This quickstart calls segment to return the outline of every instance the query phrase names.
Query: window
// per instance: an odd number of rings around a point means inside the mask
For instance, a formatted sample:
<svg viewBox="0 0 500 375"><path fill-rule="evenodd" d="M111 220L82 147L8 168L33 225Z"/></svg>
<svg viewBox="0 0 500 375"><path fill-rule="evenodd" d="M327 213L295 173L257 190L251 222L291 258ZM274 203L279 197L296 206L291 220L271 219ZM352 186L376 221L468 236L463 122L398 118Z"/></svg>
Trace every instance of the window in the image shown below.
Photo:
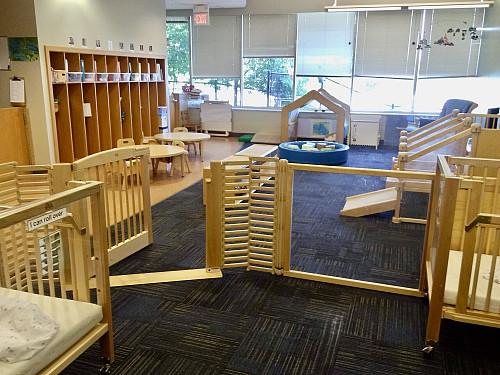
<svg viewBox="0 0 500 375"><path fill-rule="evenodd" d="M409 79L379 78L371 77L355 77L353 85L352 95L351 110L360 111L411 111L412 100L413 80Z"/></svg>
<svg viewBox="0 0 500 375"><path fill-rule="evenodd" d="M349 103L351 95L351 78L353 57L355 13L348 12L344 13L312 13L298 14L297 62L296 97L300 97L312 90L324 89L343 102ZM320 104L314 101L306 105L311 108L320 109Z"/></svg>
<svg viewBox="0 0 500 375"><path fill-rule="evenodd" d="M221 101L226 101L234 106L238 106L240 103L240 79L214 78L197 78L193 80L193 84L195 88L201 90L204 95L209 95L210 100Z"/></svg>
<svg viewBox="0 0 500 375"><path fill-rule="evenodd" d="M244 73L243 104L246 106L261 107L281 107L293 101L293 58L244 58Z"/></svg>
<svg viewBox="0 0 500 375"><path fill-rule="evenodd" d="M481 31L477 29L478 25L482 25L484 9L456 9L454 10L436 10L427 12L424 30L424 35L428 37L431 48L426 48L422 50L422 61L420 68L419 77L424 78L449 77L471 77L476 76L478 66Z"/></svg>
<svg viewBox="0 0 500 375"><path fill-rule="evenodd" d="M297 76L317 76L324 77L328 76L332 77L337 76L351 76L352 70L354 35L355 13L349 12L344 13L311 13L299 14L298 19L297 60Z"/></svg>
<svg viewBox="0 0 500 375"><path fill-rule="evenodd" d="M187 19L181 18L169 18L166 25L168 44L167 52L168 64L168 68L169 88L170 92L180 92L183 85L190 82L190 45L189 22Z"/></svg>
<svg viewBox="0 0 500 375"><path fill-rule="evenodd" d="M193 77L234 78L239 78L241 75L241 21L240 17L234 16L219 16L215 17L210 17L210 25L206 26L193 26Z"/></svg>
<svg viewBox="0 0 500 375"><path fill-rule="evenodd" d="M243 18L244 31L243 44L243 70L244 74L243 105L261 107L281 107L293 101L293 79L296 27L296 15L248 15Z"/></svg>
<svg viewBox="0 0 500 375"><path fill-rule="evenodd" d="M459 90L460 82L477 75L484 9L465 9L441 10L416 10L367 12L303 13L296 15L211 16L211 25L195 27L192 31L192 83L212 100L224 100L236 105L263 107L280 107L314 89L324 88L332 95L348 104L356 111L398 111L439 112L443 102ZM179 71L175 77L179 82L190 77Z"/></svg>
<svg viewBox="0 0 500 375"><path fill-rule="evenodd" d="M322 88L329 92L331 95L345 103L350 103L351 91L351 77L296 77L296 97L300 97L312 90L318 90ZM320 109L320 103L313 101L306 105L307 108Z"/></svg>

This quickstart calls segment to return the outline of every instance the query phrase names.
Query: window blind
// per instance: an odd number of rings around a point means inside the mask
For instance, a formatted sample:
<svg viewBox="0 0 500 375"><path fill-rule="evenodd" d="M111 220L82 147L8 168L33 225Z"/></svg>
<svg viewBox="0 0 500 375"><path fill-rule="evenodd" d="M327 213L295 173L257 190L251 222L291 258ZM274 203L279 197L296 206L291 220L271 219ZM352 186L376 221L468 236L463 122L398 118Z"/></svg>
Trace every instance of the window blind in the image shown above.
<svg viewBox="0 0 500 375"><path fill-rule="evenodd" d="M359 76L364 76L402 78L414 77L415 61L418 39L419 18L414 11L380 11L376 12L364 12L359 14L358 33L356 48L356 58L354 75Z"/></svg>
<svg viewBox="0 0 500 375"><path fill-rule="evenodd" d="M241 17L237 16L210 16L210 25L206 26L193 26L192 38L193 48L192 54L193 66L193 77L200 77L227 78L236 78L241 76Z"/></svg>
<svg viewBox="0 0 500 375"><path fill-rule="evenodd" d="M355 17L355 13L351 12L340 13L303 13L298 15L297 58L296 56L297 75L310 76L351 76L352 66Z"/></svg>
<svg viewBox="0 0 500 375"><path fill-rule="evenodd" d="M422 58L419 77L467 77L476 76L478 66L481 35L481 31L477 30L475 33L471 34L470 27L478 27L482 26L484 9L455 9L453 10L440 10L428 11L425 27L425 35L428 35L428 42L431 47L423 50ZM473 34L477 35L477 39L473 38Z"/></svg>
<svg viewBox="0 0 500 375"><path fill-rule="evenodd" d="M296 15L246 15L243 20L244 24L243 31L243 57L247 58L260 57L292 57L295 55L296 27Z"/></svg>

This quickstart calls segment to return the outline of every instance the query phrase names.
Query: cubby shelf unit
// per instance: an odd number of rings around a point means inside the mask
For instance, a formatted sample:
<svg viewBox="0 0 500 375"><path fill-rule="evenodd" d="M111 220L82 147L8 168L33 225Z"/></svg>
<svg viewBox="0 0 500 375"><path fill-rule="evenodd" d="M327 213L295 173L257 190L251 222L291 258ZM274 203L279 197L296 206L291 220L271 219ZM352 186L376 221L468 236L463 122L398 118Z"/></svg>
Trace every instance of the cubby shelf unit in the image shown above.
<svg viewBox="0 0 500 375"><path fill-rule="evenodd" d="M72 162L89 155L116 147L118 138L133 138L139 144L143 136L150 136L158 133L160 125L158 107L167 107L168 87L165 81L165 56L122 53L120 52L46 46L45 51L51 106L51 112L56 158L58 162ZM78 78L79 73L88 73L77 81L67 81L72 76ZM54 79L54 71L62 72L63 78Z"/></svg>

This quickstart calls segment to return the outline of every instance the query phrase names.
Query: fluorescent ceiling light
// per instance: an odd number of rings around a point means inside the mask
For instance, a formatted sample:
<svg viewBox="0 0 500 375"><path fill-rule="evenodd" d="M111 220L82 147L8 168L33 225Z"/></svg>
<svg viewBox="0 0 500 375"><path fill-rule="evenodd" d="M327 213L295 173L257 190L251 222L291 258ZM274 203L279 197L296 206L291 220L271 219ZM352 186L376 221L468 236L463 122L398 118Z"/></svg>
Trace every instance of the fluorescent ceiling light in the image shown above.
<svg viewBox="0 0 500 375"><path fill-rule="evenodd" d="M493 1L476 1L472 2L462 2L452 3L416 4L407 7L410 10L434 9L457 9L480 8L486 8L493 5Z"/></svg>
<svg viewBox="0 0 500 375"><path fill-rule="evenodd" d="M325 7L325 11L330 12L349 12L380 11L403 10L443 9L456 9L479 8L486 8L493 5L495 1L489 0L480 0L476 1L466 1L423 3L411 3L389 4L358 5L338 5L336 0L334 5Z"/></svg>
<svg viewBox="0 0 500 375"><path fill-rule="evenodd" d="M396 10L400 10L403 8L397 5L391 4L386 5L380 5L352 6L333 6L325 7L326 12L353 12L374 11L383 11Z"/></svg>

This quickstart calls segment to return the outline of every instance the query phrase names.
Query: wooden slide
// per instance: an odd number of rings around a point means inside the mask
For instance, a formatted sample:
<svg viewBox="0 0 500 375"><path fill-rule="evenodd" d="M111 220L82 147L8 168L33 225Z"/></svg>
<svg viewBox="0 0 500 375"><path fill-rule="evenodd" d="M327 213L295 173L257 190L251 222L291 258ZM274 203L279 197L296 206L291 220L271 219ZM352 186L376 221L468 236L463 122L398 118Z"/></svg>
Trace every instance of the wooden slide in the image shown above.
<svg viewBox="0 0 500 375"><path fill-rule="evenodd" d="M398 205L398 195L395 187L392 187L376 191L353 196L346 198L346 202L343 209L340 212L341 216L358 217L364 216L396 209Z"/></svg>

